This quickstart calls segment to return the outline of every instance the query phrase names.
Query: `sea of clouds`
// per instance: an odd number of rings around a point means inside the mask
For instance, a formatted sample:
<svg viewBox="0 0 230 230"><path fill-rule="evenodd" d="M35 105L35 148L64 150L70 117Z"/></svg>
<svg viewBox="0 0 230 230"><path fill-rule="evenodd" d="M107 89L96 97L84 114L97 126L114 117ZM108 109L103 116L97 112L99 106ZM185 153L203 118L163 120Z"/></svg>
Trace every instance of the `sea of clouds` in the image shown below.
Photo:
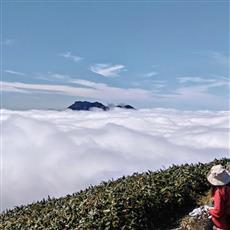
<svg viewBox="0 0 230 230"><path fill-rule="evenodd" d="M63 111L43 111L39 110L21 111L1 110L1 155L2 163L1 176L2 180L1 189L2 200L1 209L12 208L17 205L25 204L45 198L49 195L57 197L72 193L105 180L147 170L156 170L174 164L197 162L208 162L216 158L229 157L229 120L230 111L213 112L209 111L183 111L168 109L156 109L128 110L116 109L108 112L99 111L81 112L67 110Z"/></svg>

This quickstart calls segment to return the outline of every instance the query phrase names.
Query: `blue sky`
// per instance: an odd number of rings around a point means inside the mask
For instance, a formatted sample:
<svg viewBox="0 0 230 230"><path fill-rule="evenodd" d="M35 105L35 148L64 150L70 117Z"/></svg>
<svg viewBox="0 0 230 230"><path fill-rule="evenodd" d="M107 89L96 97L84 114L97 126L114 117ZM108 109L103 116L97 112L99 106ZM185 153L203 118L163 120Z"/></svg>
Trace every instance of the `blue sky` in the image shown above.
<svg viewBox="0 0 230 230"><path fill-rule="evenodd" d="M2 26L3 32L1 46L3 56L2 81L2 107L13 109L29 109L33 108L46 109L64 109L76 100L100 101L106 103L130 103L138 108L159 107L165 107L189 110L229 110L229 90L229 1L211 1L114 1L93 1L89 2L65 1L2 1Z"/></svg>

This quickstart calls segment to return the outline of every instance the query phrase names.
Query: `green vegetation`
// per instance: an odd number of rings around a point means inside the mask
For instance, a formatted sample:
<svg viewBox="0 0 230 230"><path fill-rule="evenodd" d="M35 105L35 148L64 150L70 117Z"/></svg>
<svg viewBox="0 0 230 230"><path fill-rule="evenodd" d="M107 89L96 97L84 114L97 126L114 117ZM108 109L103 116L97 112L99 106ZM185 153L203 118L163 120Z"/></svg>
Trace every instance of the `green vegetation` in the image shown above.
<svg viewBox="0 0 230 230"><path fill-rule="evenodd" d="M0 229L8 229L12 230L17 229L54 229L101 230L107 230L111 229L118 230L124 230L129 229L138 230L159 229L166 230L182 216L196 205L197 200L209 190L209 185L206 179L206 175L213 164L221 164L226 165L229 159L223 159L221 160L215 160L208 164L187 164L180 166L173 166L165 170L161 170L156 172L136 173L131 176L123 177L115 181L104 182L97 186L91 187L83 191L61 198L44 200L25 206L17 207L0 215L1 219Z"/></svg>

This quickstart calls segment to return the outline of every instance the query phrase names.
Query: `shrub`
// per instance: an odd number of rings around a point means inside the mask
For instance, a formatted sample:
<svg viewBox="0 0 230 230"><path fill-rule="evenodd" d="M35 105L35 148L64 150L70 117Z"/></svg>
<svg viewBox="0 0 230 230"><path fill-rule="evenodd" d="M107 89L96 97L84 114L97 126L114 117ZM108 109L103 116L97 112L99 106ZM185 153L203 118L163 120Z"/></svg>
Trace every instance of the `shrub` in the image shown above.
<svg viewBox="0 0 230 230"><path fill-rule="evenodd" d="M57 199L48 197L48 199L44 200L25 206L16 207L1 214L1 221L0 228L5 230L24 229L54 229L99 230L126 230L131 229L135 230L162 229L166 229L177 220L182 215L195 206L198 198L209 190L209 185L206 179L206 175L213 164L221 164L226 165L229 159L223 159L217 160L207 164L186 164L179 166L174 165L167 169L154 172L149 171L144 173L135 173L131 176L123 177L113 181L103 182L97 186L92 186L83 191Z"/></svg>

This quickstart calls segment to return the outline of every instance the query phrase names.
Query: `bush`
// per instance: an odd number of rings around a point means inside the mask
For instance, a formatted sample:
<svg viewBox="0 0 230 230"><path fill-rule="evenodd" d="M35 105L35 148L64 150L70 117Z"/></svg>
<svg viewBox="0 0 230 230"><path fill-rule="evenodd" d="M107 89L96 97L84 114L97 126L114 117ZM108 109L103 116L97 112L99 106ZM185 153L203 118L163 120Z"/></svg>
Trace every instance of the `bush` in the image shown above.
<svg viewBox="0 0 230 230"><path fill-rule="evenodd" d="M126 230L131 229L135 230L162 229L166 229L177 220L182 215L195 206L198 198L209 190L209 185L206 179L206 175L213 164L221 164L226 165L229 160L225 159L221 160L215 160L208 164L186 164L179 166L174 165L167 169L154 172L149 171L145 173L136 173L131 176L123 177L114 181L103 182L97 186L90 187L85 190L59 199L50 198L26 206L16 207L15 209L9 210L1 214L1 220L0 229L54 229L99 230L107 230L111 229L118 230Z"/></svg>

